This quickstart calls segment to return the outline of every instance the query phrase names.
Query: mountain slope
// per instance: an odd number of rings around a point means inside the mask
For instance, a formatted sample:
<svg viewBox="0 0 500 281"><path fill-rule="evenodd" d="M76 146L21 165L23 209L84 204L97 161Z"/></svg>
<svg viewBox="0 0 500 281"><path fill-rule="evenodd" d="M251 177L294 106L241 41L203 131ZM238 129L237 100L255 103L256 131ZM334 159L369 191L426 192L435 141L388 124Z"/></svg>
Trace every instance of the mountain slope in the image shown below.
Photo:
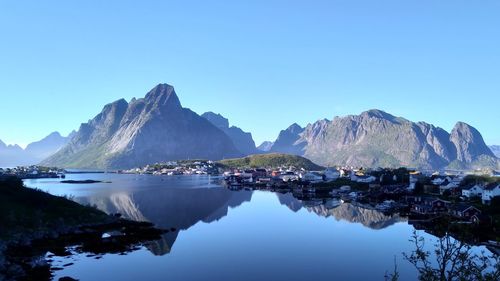
<svg viewBox="0 0 500 281"><path fill-rule="evenodd" d="M496 157L500 157L500 145L493 145L489 146L490 149Z"/></svg>
<svg viewBox="0 0 500 281"><path fill-rule="evenodd" d="M219 114L216 114L212 112L207 112L200 115L206 119L210 122L215 126L224 132L230 138L237 149L242 153L246 155L254 154L258 152L255 146L255 143L252 137L251 133L245 132L241 129L237 127L233 126L229 127L229 122L226 118Z"/></svg>
<svg viewBox="0 0 500 281"><path fill-rule="evenodd" d="M272 152L286 153L287 154L302 155L304 146L297 142L301 139L301 134L305 130L297 124L295 123L290 125L287 129L283 130L279 133L278 137L269 151Z"/></svg>
<svg viewBox="0 0 500 281"><path fill-rule="evenodd" d="M182 107L173 87L167 84L159 84L146 94L145 98L133 99L128 103L122 99L106 105L101 113L87 123L83 124L68 145L43 162L43 164L65 167L82 168L105 168L118 169L135 167L157 162L182 159L200 158L217 160L230 157L236 157L241 155L228 136L205 119L188 109Z"/></svg>
<svg viewBox="0 0 500 281"><path fill-rule="evenodd" d="M467 124L458 122L451 134L440 128L424 122L415 123L400 117L396 117L380 110L370 110L357 115L351 115L343 117L336 117L331 121L324 119L308 125L302 132L289 138L285 145L278 148L274 145L272 150L286 153L292 151L298 155L302 155L322 165L342 165L372 167L394 167L403 166L434 169L446 167L451 164L450 168L474 168L485 167L499 168L500 162L486 146L479 132Z"/></svg>

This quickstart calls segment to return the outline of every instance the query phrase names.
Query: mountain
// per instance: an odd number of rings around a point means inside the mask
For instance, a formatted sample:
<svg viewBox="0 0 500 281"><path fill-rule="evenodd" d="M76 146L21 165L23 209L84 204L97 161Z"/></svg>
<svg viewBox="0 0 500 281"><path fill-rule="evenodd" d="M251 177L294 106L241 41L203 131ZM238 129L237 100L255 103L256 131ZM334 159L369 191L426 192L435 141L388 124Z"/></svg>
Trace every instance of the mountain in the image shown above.
<svg viewBox="0 0 500 281"><path fill-rule="evenodd" d="M301 156L286 154L270 153L268 154L261 154L248 156L243 158L231 159L226 159L219 162L223 165L230 168L243 168L241 167L256 168L262 167L269 168L273 168L288 167L292 166L298 168L303 168L307 170L321 170L325 168L322 167Z"/></svg>
<svg viewBox="0 0 500 281"><path fill-rule="evenodd" d="M233 157L239 157L241 154L227 135L204 118L187 108L183 108L173 87L167 84L159 84L147 93L144 98L132 99L129 104L123 98L105 106L101 112L91 120L81 125L69 144L43 162L43 164L71 168L108 168L115 169L130 168L163 161L199 158L216 160Z"/></svg>
<svg viewBox="0 0 500 281"><path fill-rule="evenodd" d="M207 112L200 115L206 119L210 122L215 126L221 130L230 138L237 149L242 153L246 155L254 154L258 152L255 146L255 143L252 137L251 133L245 132L241 129L237 127L233 126L229 127L229 120L222 116L222 115L211 112Z"/></svg>
<svg viewBox="0 0 500 281"><path fill-rule="evenodd" d="M25 154L23 149L17 145L7 145L3 142L0 139L0 167L11 167L21 165L25 165L32 161L30 160L32 159L28 159Z"/></svg>
<svg viewBox="0 0 500 281"><path fill-rule="evenodd" d="M500 157L500 145L492 145L488 147L490 148L490 150L497 156L495 157Z"/></svg>
<svg viewBox="0 0 500 281"><path fill-rule="evenodd" d="M307 201L301 201L296 198L290 193L283 194L279 193L275 193L281 205L286 205L292 212L297 212L304 208L308 211L322 217L328 218L332 217L338 221L344 220L353 223L359 223L371 229L382 229L405 220L397 214L392 215L388 215L376 210L364 208L361 206L356 206L349 203L344 203L339 206L332 209L326 208L324 204L310 207L307 206Z"/></svg>
<svg viewBox="0 0 500 281"><path fill-rule="evenodd" d="M269 151L272 152L276 152L290 154L303 155L303 146L298 142L301 137L301 133L303 133L304 129L298 125L299 124L294 123L286 129L281 131L278 136L278 137Z"/></svg>
<svg viewBox="0 0 500 281"><path fill-rule="evenodd" d="M229 210L251 200L253 193L249 191L233 192L225 188L159 188L154 190L124 191L111 192L109 196L95 195L74 198L77 202L85 206L91 205L109 214L121 213L127 219L152 222L157 226L166 229L175 228L176 230L164 234L162 240L146 245L148 249L156 255L163 255L169 253L178 236L201 221L208 223L219 220L227 215Z"/></svg>
<svg viewBox="0 0 500 281"><path fill-rule="evenodd" d="M61 148L67 144L71 138L75 134L74 130L71 134L66 137L61 136L59 132L54 132L50 134L46 137L39 141L31 143L26 147L25 152L31 155L39 161L40 161L50 156L56 152Z"/></svg>
<svg viewBox="0 0 500 281"><path fill-rule="evenodd" d="M274 142L268 141L264 141L262 144L257 147L257 149L261 151L266 152L270 151L272 147L274 144Z"/></svg>
<svg viewBox="0 0 500 281"><path fill-rule="evenodd" d="M37 164L44 159L48 157L56 152L68 143L73 133L66 137L61 136L59 132L53 132L41 140L31 143L24 149L17 145L6 145L0 140L0 167L11 167Z"/></svg>
<svg viewBox="0 0 500 281"><path fill-rule="evenodd" d="M336 117L332 120L323 119L307 126L301 131L297 125L281 132L276 142L280 141L280 145L273 145L272 151L301 155L321 165L342 165L372 167L395 167L404 166L433 169L446 168L444 167L464 169L489 167L495 169L500 168L500 160L494 156L490 149L485 145L481 135L476 129L462 122L458 122L451 134L440 128L424 122L412 122L403 118L394 116L381 110L370 110L357 115L351 115L343 117Z"/></svg>

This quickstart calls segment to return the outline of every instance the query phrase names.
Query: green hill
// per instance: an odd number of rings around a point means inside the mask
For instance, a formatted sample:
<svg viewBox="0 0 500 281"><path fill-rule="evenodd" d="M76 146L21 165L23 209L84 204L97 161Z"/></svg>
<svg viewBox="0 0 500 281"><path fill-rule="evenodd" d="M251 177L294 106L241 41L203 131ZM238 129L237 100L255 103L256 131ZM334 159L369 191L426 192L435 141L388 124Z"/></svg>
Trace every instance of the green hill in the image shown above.
<svg viewBox="0 0 500 281"><path fill-rule="evenodd" d="M325 167L320 166L305 158L300 156L285 154L272 153L270 154L265 154L251 155L243 158L229 159L219 161L220 164L227 168L272 168L287 167L292 166L298 168L303 168L307 170L321 170Z"/></svg>

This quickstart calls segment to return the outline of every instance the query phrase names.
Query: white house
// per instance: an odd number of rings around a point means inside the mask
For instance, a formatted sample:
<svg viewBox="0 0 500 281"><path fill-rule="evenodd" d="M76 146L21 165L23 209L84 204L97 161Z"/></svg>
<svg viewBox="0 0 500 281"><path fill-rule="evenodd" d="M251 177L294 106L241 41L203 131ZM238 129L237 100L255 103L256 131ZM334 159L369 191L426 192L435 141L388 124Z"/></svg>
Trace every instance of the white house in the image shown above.
<svg viewBox="0 0 500 281"><path fill-rule="evenodd" d="M498 183L491 183L485 187L483 192L482 195L482 200L483 204L489 204L494 197L500 196L500 184Z"/></svg>
<svg viewBox="0 0 500 281"><path fill-rule="evenodd" d="M469 198L481 196L483 193L483 187L480 185L477 184L467 189L463 189L462 192L462 196Z"/></svg>

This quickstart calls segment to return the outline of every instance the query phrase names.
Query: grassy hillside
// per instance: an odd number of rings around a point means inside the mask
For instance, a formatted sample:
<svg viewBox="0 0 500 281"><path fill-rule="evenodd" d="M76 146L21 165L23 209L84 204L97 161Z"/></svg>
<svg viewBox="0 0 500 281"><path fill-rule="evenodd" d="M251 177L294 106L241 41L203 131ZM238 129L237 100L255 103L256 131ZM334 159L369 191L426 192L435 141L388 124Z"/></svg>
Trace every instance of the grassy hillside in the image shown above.
<svg viewBox="0 0 500 281"><path fill-rule="evenodd" d="M219 161L220 164L227 168L256 168L260 167L265 168L275 168L292 166L298 168L303 168L307 170L320 170L324 169L324 168L303 157L294 155L272 153L270 154L261 154L248 156L243 158L229 159Z"/></svg>
<svg viewBox="0 0 500 281"><path fill-rule="evenodd" d="M19 238L18 235L22 233L43 233L60 230L70 227L88 223L97 223L106 222L110 219L106 214L94 208L83 206L66 198L54 196L42 191L24 187L20 179L14 177L0 180L0 239Z"/></svg>

